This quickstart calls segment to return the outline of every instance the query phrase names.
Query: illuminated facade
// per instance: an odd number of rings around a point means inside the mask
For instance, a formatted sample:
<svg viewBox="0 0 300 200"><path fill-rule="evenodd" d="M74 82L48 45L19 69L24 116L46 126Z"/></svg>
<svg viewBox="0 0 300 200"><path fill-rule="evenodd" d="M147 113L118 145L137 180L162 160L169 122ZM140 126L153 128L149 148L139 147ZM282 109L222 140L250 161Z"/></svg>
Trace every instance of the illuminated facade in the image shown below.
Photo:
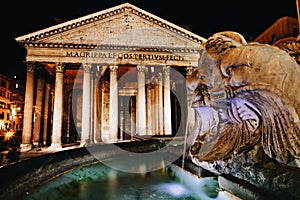
<svg viewBox="0 0 300 200"><path fill-rule="evenodd" d="M24 96L24 88L18 84L18 82L14 76L14 78L10 78L2 74L0 74L0 130L1 132L5 132L11 130L17 130L22 129L23 121L23 116Z"/></svg>
<svg viewBox="0 0 300 200"><path fill-rule="evenodd" d="M286 51L296 60L299 65L300 61L300 44L299 39L300 41L299 34L299 19L294 18L286 16L279 19L258 36L254 41L256 42L269 44L275 46L276 46Z"/></svg>
<svg viewBox="0 0 300 200"><path fill-rule="evenodd" d="M186 117L186 90L185 79L193 67L197 67L201 44L205 39L193 33L130 4L126 3L117 6L15 38L27 50L26 59L27 71L24 116L24 123L21 149L30 149L34 145L50 145L50 148L60 148L64 144L79 141L82 146L88 143L113 142L121 140L130 140L136 136L167 135L184 134Z"/></svg>

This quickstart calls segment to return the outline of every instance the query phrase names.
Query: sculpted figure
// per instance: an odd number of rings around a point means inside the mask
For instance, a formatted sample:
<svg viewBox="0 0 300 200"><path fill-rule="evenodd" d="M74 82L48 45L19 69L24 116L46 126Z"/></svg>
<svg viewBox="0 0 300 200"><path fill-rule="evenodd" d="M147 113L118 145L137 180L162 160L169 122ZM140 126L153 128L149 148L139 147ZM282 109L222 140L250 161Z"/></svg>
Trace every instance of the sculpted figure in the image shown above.
<svg viewBox="0 0 300 200"><path fill-rule="evenodd" d="M233 32L221 32L215 34L208 39L204 45L205 50L201 53L198 69L187 80L188 91L193 89L194 95L191 106L199 116L201 124L199 132L195 132L190 138L191 143L189 151L193 162L198 164L202 161L209 161L226 160L235 155L249 151L259 144L267 156L281 163L286 164L300 157L300 131L299 127L300 101L300 94L297 90L300 84L300 66L284 51L270 45L255 43L247 43L239 33Z"/></svg>

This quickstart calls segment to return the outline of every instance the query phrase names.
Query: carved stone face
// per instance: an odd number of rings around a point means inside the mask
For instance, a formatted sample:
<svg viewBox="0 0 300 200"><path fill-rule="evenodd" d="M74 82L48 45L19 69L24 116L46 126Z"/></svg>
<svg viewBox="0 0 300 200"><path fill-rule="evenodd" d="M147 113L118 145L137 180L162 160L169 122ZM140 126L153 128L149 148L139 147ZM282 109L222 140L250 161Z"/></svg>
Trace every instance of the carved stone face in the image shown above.
<svg viewBox="0 0 300 200"><path fill-rule="evenodd" d="M249 84L254 73L253 72L253 68L252 68L248 66L242 65L240 66L222 66L222 68L224 79L224 84L227 86L234 87L238 87L245 86Z"/></svg>
<svg viewBox="0 0 300 200"><path fill-rule="evenodd" d="M285 52L273 46L254 43L246 44L238 34L231 34L227 33L214 34L205 44L206 51L201 52L198 64L198 69L188 78L187 83L191 104L198 115L201 123L200 130L193 132L194 143L191 147L191 153L197 161L205 161L226 160L236 153L240 153L257 145L261 145L266 155L283 163L287 163L296 158L300 158L300 131L298 113L300 113L300 93L298 93L300 72L299 65Z"/></svg>

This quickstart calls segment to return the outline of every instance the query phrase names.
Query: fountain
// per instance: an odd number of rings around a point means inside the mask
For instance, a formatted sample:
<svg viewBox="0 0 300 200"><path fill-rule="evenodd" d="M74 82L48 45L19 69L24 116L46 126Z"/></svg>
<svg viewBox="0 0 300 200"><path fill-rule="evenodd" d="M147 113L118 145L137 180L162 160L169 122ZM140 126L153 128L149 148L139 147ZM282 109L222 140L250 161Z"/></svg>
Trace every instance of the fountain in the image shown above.
<svg viewBox="0 0 300 200"><path fill-rule="evenodd" d="M276 47L255 43L247 43L241 35L235 32L225 31L213 35L203 45L203 50L200 54L199 65L187 78L188 95L193 95L189 99L188 111L195 119L194 123L189 123L184 139L183 145L176 145L172 142L167 145L159 140L153 139L122 143L94 145L46 155L23 161L0 169L0 199L38 199L50 197L65 198L69 197L78 199L97 198L96 194L102 189L101 194L114 199L159 199L239 199L253 199L280 198L297 199L300 194L298 187L300 183L300 170L298 165L300 156L300 130L299 126L300 102L300 93L298 92L300 69L298 64L285 52ZM150 157L144 155L149 152Z"/></svg>
<svg viewBox="0 0 300 200"><path fill-rule="evenodd" d="M159 140L145 140L136 142L104 144L61 151L36 157L9 165L0 169L0 174L1 178L0 185L0 199L7 199L96 199L103 198L108 199L213 199L239 199L225 191L219 189L217 176L210 176L201 178L183 170L180 166L170 162L179 155L171 153ZM155 152L155 156L146 157L144 153L150 153ZM128 153L120 154L120 148ZM175 146L174 148L183 148ZM128 154L130 152L135 154Z"/></svg>
<svg viewBox="0 0 300 200"><path fill-rule="evenodd" d="M268 197L298 199L300 192L297 187L300 182L300 170L298 165L300 156L300 123L299 119L300 111L300 93L298 92L300 72L300 67L290 55L277 47L265 44L246 42L241 34L230 31L224 31L212 35L203 45L203 50L200 54L199 65L187 80L187 86L190 92L191 107L198 117L199 124L196 132L189 132L190 143L189 152L190 159L196 165L225 177L234 178L254 186ZM233 193L239 192L240 188L236 189L231 187Z"/></svg>
<svg viewBox="0 0 300 200"><path fill-rule="evenodd" d="M128 173L116 170L109 167L100 162L80 167L63 174L48 182L40 187L34 189L32 192L30 191L21 198L25 200L42 199L113 199L115 200L120 199L154 199L217 199L229 199L233 198L229 194L219 191L218 182L214 177L209 177L198 179L193 178L183 173L180 168L173 165L167 166L161 169L149 172L139 173ZM137 171L141 168L145 168L144 161L148 165L152 163L145 159L138 165L134 166ZM121 165L129 163L125 163L117 161ZM129 162L134 161L129 159Z"/></svg>

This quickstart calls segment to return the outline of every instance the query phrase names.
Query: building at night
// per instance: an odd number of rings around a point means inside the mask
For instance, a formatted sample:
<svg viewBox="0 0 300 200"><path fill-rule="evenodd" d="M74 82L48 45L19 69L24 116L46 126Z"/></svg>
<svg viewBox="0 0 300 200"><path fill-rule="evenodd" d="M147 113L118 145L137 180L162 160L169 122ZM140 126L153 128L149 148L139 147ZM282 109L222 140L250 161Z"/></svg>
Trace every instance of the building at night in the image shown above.
<svg viewBox="0 0 300 200"><path fill-rule="evenodd" d="M18 130L22 129L23 123L23 117L24 97L24 93L25 91L23 86L19 85L18 81L16 77L11 78L3 74L0 74L0 131L4 133L11 130Z"/></svg>
<svg viewBox="0 0 300 200"><path fill-rule="evenodd" d="M128 3L117 6L68 21L34 32L16 38L16 41L26 49L26 69L27 67L23 131L21 148L25 150L31 149L33 145L44 145L50 148L60 148L64 144L79 142L82 146L88 143L109 142L114 142L122 140L130 140L136 136L150 136L154 135L167 136L173 136L177 134L184 134L186 118L186 89L185 80L193 68L198 66L198 61L201 44L205 39L183 28Z"/></svg>
<svg viewBox="0 0 300 200"><path fill-rule="evenodd" d="M300 61L300 48L299 27L299 20L295 18L286 16L280 18L276 21L263 32L254 40L255 42L264 43L279 47L280 48L288 52L298 63L299 65Z"/></svg>

